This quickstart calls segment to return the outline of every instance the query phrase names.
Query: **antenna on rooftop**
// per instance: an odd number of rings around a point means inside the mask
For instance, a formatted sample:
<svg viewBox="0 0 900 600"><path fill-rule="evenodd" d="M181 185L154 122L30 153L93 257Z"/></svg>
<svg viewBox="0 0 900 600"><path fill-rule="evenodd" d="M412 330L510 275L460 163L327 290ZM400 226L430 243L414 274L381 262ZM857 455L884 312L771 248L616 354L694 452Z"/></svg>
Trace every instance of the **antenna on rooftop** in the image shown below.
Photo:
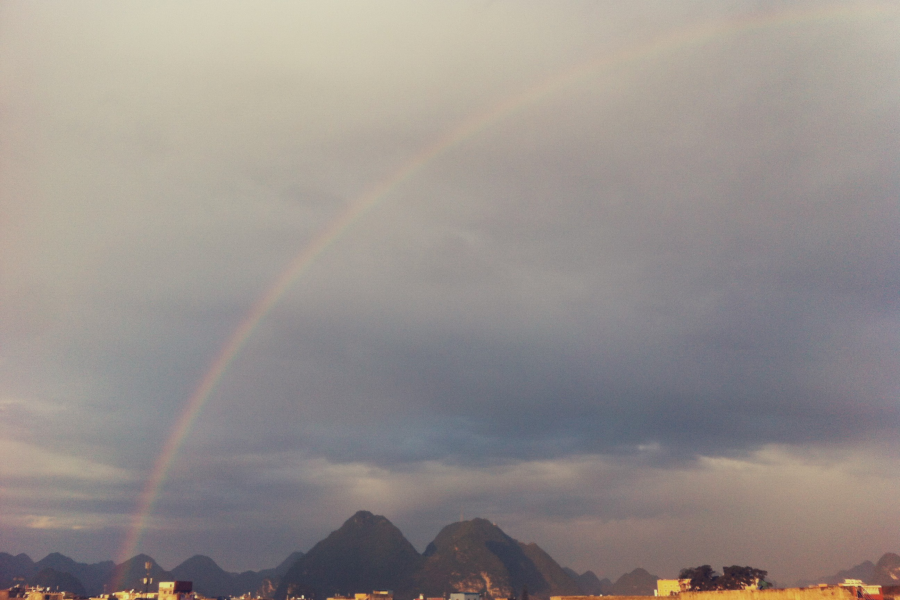
<svg viewBox="0 0 900 600"><path fill-rule="evenodd" d="M152 565L152 561L146 561L145 564L146 575L142 582L145 584L145 597L149 597L149 587L152 582L152 578L150 576L150 572Z"/></svg>

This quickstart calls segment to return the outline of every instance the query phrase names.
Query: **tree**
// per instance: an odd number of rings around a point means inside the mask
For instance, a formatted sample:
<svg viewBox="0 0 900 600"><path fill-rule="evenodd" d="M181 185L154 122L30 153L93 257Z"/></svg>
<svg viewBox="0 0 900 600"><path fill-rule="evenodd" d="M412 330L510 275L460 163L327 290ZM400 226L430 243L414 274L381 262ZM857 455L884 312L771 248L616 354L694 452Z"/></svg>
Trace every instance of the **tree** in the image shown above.
<svg viewBox="0 0 900 600"><path fill-rule="evenodd" d="M746 566L733 565L728 567L723 567L723 575L720 579L720 585L719 589L736 590L745 589L749 587L756 586L761 588L765 587L765 578L767 575L767 571Z"/></svg>
<svg viewBox="0 0 900 600"><path fill-rule="evenodd" d="M690 579L690 591L710 591L720 589L717 585L720 576L708 564L697 567L682 569L679 575L679 579Z"/></svg>
<svg viewBox="0 0 900 600"><path fill-rule="evenodd" d="M679 579L690 579L690 591L741 590L756 585L761 589L772 586L765 579L767 571L747 566L734 565L723 568L723 572L721 576L713 570L710 565L703 565L698 567L682 569L679 575Z"/></svg>

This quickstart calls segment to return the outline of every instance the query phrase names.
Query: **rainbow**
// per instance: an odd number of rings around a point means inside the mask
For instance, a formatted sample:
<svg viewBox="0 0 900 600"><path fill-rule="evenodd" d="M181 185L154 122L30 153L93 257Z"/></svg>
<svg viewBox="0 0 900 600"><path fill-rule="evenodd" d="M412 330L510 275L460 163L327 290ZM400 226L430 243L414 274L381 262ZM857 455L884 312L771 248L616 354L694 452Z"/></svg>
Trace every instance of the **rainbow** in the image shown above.
<svg viewBox="0 0 900 600"><path fill-rule="evenodd" d="M858 18L868 16L900 16L900 6L880 3L842 3L810 9L787 10L704 23L659 36L649 41L585 61L541 81L526 90L472 115L423 148L383 179L370 187L348 204L344 210L301 250L268 290L257 300L216 356L175 422L144 486L120 549L118 562L123 562L135 553L153 507L175 457L205 404L258 325L315 260L376 205L425 166L444 153L526 107L537 103L593 73L644 61L681 48L700 45L732 35L811 22ZM121 582L115 581L114 591Z"/></svg>

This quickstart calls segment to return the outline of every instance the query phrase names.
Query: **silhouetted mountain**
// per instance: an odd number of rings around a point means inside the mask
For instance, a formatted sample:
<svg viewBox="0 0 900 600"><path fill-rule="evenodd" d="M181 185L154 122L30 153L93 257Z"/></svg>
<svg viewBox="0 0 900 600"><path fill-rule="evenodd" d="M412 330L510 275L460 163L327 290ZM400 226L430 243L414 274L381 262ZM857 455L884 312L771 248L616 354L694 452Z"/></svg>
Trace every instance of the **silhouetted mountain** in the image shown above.
<svg viewBox="0 0 900 600"><path fill-rule="evenodd" d="M235 583L235 595L242 594L246 591L251 591L255 596L263 598L273 598L277 591L277 587L284 576L297 561L304 556L304 552L294 551L284 561L274 568L262 570L258 572L247 571L236 576Z"/></svg>
<svg viewBox="0 0 900 600"><path fill-rule="evenodd" d="M14 556L5 552L0 552L0 588L5 589L13 586L14 582L14 578L21 577L26 579L35 573L35 568L34 563L30 557L24 553Z"/></svg>
<svg viewBox="0 0 900 600"><path fill-rule="evenodd" d="M217 565L213 559L203 555L195 555L173 568L171 574L175 580L193 581L193 590L208 597L225 596L235 593L233 589L235 574L227 572Z"/></svg>
<svg viewBox="0 0 900 600"><path fill-rule="evenodd" d="M795 585L802 587L823 583L832 585L840 583L847 579L858 579L868 583L875 583L876 575L876 565L870 561L867 560L848 569L839 571L834 574L817 578L812 580L801 580Z"/></svg>
<svg viewBox="0 0 900 600"><path fill-rule="evenodd" d="M30 584L63 589L80 595L97 594L102 593L103 587L113 572L114 564L111 560L95 564L79 563L59 553L51 553L36 563L26 554L12 555L0 552L0 588L7 588L15 583L14 578L21 578ZM40 582L34 578L40 576Z"/></svg>
<svg viewBox="0 0 900 600"><path fill-rule="evenodd" d="M474 519L449 525L440 531L435 539L425 550L425 563L416 580L419 590L430 596L439 596L451 591L482 592L494 597L518 596L525 587L530 595L537 598L547 598L552 594L578 594L579 588L554 560L535 544L523 544L507 535L495 525L484 519Z"/></svg>
<svg viewBox="0 0 900 600"><path fill-rule="evenodd" d="M607 595L609 594L613 584L607 577L601 580L593 572L589 570L580 575L575 571L569 568L562 569L577 583L583 595Z"/></svg>
<svg viewBox="0 0 900 600"><path fill-rule="evenodd" d="M86 590L81 581L71 574L58 571L50 567L46 567L28 579L28 585L45 587L53 591L63 591L70 592L79 596L87 596Z"/></svg>
<svg viewBox="0 0 900 600"><path fill-rule="evenodd" d="M653 596L656 589L656 583L659 578L651 574L642 568L636 568L631 572L623 575L611 586L610 595L625 596Z"/></svg>
<svg viewBox="0 0 900 600"><path fill-rule="evenodd" d="M303 553L295 552L290 555L287 560L278 567L257 572L247 571L240 573L227 572L223 569L209 557L201 555L194 555L170 571L175 580L188 580L193 582L193 589L203 595L211 597L232 595L237 596L248 593L256 596L270 598L275 593L280 576L279 569L287 570L285 563L293 564Z"/></svg>
<svg viewBox="0 0 900 600"><path fill-rule="evenodd" d="M401 596L408 593L411 577L418 569L423 559L399 530L386 518L361 510L343 524L340 528L318 543L289 569L278 587L275 598L282 599L287 595L307 594L322 598L339 593L351 594L358 591L369 591L377 589L391 589Z"/></svg>
<svg viewBox="0 0 900 600"><path fill-rule="evenodd" d="M286 558L283 562L273 569L269 569L258 572L267 577L271 577L282 578L298 560L304 556L304 553L299 551L295 551Z"/></svg>
<svg viewBox="0 0 900 600"><path fill-rule="evenodd" d="M88 595L97 595L103 593L104 585L108 582L114 571L115 565L112 560L93 564L81 563L59 553L55 552L35 563L35 570L38 571L49 568L57 572L69 574L76 578L83 586Z"/></svg>
<svg viewBox="0 0 900 600"><path fill-rule="evenodd" d="M576 595L580 593L580 587L576 581L571 578L555 560L535 543L528 543L518 542L524 553L533 563L547 585L547 595ZM540 596L543 591L537 588L533 593L529 587L529 594Z"/></svg>
<svg viewBox="0 0 900 600"><path fill-rule="evenodd" d="M54 588L58 585L62 589L83 595L96 596L108 591L131 589L144 590L145 564L148 560L152 563L151 574L153 581L149 588L156 591L159 581L179 579L193 581L195 590L207 596L252 594L261 597L273 597L281 576L302 556L303 552L294 552L277 567L256 572L248 571L239 574L224 571L210 558L200 555L188 559L170 572L164 570L151 557L141 554L117 566L112 560L93 564L81 563L59 553L52 553L36 563L26 554L13 555L0 552L0 588L12 587L17 576L29 584L37 574L49 569L47 573L41 575L43 583L35 584ZM62 575L69 575L79 583L75 586L72 580Z"/></svg>
<svg viewBox="0 0 900 600"><path fill-rule="evenodd" d="M900 555L893 553L886 553L878 560L873 573L871 583L887 586L895 586L900 585Z"/></svg>
<svg viewBox="0 0 900 600"><path fill-rule="evenodd" d="M146 588L143 580L146 575L145 562L151 562L150 575L153 581L148 589L157 589L159 581L171 581L175 580L170 572L164 570L149 556L142 553L116 566L107 585L109 590L114 591L130 590L132 589L142 591Z"/></svg>

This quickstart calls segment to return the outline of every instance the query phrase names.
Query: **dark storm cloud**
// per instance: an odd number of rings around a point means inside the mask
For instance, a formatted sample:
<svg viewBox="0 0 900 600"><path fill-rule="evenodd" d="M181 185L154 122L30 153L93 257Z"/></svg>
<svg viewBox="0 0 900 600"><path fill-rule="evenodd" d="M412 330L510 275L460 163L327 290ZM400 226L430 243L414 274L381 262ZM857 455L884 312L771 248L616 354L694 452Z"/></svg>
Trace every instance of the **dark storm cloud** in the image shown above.
<svg viewBox="0 0 900 600"><path fill-rule="evenodd" d="M302 301L273 315L272 355L296 359L296 371L280 375L285 359L262 365L249 382L268 381L272 392L299 406L283 435L263 417L274 439L340 460L400 461L443 458L470 461L564 455L573 452L623 453L651 443L676 456L741 454L769 444L851 443L888 432L898 422L898 409L890 394L891 378L843 378L841 371L860 359L890 365L893 345L868 338L874 328L894 330L900 272L896 236L898 179L890 167L896 148L897 115L878 100L895 85L854 70L851 83L824 76L840 57L816 45L763 33L763 42L746 38L709 52L699 50L643 68L628 81L632 89L599 114L594 111L606 88L579 97L565 96L496 126L425 173L337 244L350 248L325 257L302 286ZM791 73L756 66L801 62ZM381 435L365 435L376 424Z"/></svg>

